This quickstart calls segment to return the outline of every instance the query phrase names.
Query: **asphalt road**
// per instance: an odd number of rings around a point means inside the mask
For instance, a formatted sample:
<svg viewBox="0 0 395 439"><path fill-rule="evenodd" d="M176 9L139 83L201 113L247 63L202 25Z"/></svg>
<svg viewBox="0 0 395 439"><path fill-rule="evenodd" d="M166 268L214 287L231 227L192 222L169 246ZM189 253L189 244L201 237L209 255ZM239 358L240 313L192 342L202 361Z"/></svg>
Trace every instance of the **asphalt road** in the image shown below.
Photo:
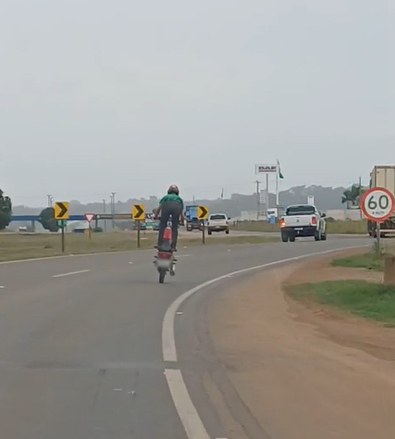
<svg viewBox="0 0 395 439"><path fill-rule="evenodd" d="M9 439L180 439L231 438L231 430L209 401L202 385L204 364L201 360L193 362L196 352L203 348L194 337L194 326L205 319L199 311L213 284L194 291L201 284L232 272L291 258L348 247L367 245L368 240L360 238L341 239L333 238L325 242L300 242L288 244L194 247L180 251L176 277L167 279L166 285L159 285L151 251L71 257L0 265L0 436ZM175 301L188 291L196 294L187 302L189 319ZM226 289L228 282L238 282L235 276L223 278L219 286ZM171 342L173 318L175 322L175 346ZM246 418L237 422L254 422ZM205 360L210 361L209 351Z"/></svg>

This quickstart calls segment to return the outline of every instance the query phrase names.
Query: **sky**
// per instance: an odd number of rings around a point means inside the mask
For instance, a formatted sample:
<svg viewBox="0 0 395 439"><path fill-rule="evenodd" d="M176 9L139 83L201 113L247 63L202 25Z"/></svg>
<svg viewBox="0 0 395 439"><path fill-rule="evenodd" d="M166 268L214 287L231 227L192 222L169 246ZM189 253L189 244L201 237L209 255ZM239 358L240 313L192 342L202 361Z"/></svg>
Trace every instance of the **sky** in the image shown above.
<svg viewBox="0 0 395 439"><path fill-rule="evenodd" d="M395 2L388 0L202 0L195 2L184 0L114 0L110 1L96 0L1 0L0 12L0 187L18 204L36 206L45 205L48 193L58 200L96 201L109 198L111 191L120 199L162 194L170 183L178 183L184 198L217 198L224 187L225 198L233 193L253 193L255 186L254 164L280 161L284 179L282 188L300 185L342 186L357 182L360 175L367 184L371 168L376 164L395 164Z"/></svg>

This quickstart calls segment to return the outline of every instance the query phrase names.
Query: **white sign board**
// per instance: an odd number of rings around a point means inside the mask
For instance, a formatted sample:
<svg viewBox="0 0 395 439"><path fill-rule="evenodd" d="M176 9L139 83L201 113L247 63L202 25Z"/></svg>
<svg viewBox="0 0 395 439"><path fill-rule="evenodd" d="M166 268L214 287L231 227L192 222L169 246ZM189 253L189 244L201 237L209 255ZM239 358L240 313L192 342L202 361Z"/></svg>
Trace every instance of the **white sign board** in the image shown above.
<svg viewBox="0 0 395 439"><path fill-rule="evenodd" d="M263 164L256 164L255 167L255 173L258 174L276 174L277 172L277 165Z"/></svg>
<svg viewBox="0 0 395 439"><path fill-rule="evenodd" d="M315 197L311 195L308 196L308 201L306 202L310 205L313 205L314 207L315 203Z"/></svg>

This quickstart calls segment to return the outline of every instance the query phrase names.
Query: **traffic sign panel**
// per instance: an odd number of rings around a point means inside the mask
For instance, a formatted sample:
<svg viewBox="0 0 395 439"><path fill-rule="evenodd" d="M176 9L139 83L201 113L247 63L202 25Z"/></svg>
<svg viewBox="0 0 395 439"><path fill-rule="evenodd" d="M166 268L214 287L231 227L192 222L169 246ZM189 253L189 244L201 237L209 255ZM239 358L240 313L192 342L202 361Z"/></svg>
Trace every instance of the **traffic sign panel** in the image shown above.
<svg viewBox="0 0 395 439"><path fill-rule="evenodd" d="M201 220L206 220L208 219L209 211L208 207L204 206L198 206L198 219Z"/></svg>
<svg viewBox="0 0 395 439"><path fill-rule="evenodd" d="M395 198L393 194L385 188L377 187L371 189L364 194L362 198L360 207L366 218L370 220L370 221L379 222L385 221L387 219L394 213L395 205Z"/></svg>
<svg viewBox="0 0 395 439"><path fill-rule="evenodd" d="M140 204L136 204L135 206L134 204L132 211L132 215L133 219L139 221L143 221L146 219L146 215L145 206Z"/></svg>
<svg viewBox="0 0 395 439"><path fill-rule="evenodd" d="M69 211L69 207L70 203L68 202L57 202L55 203L54 212L54 218L57 220L68 220L70 216Z"/></svg>
<svg viewBox="0 0 395 439"><path fill-rule="evenodd" d="M85 218L89 223L95 218L95 214L85 214Z"/></svg>

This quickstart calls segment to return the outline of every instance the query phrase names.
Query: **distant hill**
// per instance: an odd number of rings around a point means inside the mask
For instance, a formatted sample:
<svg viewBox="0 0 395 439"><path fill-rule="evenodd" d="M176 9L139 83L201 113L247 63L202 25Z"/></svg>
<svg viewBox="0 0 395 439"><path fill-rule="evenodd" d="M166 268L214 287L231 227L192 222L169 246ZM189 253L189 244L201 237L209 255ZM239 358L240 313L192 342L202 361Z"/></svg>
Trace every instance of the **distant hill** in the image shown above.
<svg viewBox="0 0 395 439"><path fill-rule="evenodd" d="M337 188L318 186L297 186L280 193L280 205L284 207L291 204L307 202L307 198L310 194L315 197L315 201L318 207L322 210L342 209L345 207L341 202L343 193L346 189L342 187ZM242 211L256 211L256 194L247 195L239 194L233 194L230 199L207 200L203 199L195 201L195 204L207 205L211 211L217 211L226 213L232 217L236 217L240 215ZM130 199L125 202L116 202L116 212L121 213L127 213L131 211L131 205L140 203L145 205L147 210L151 211L157 206L159 201L157 197L151 197L148 199ZM82 204L76 200L72 201L70 210L73 214L96 213L103 213L103 203L96 203ZM13 209L14 214L37 214L42 210L39 208L31 208L23 206L15 206ZM275 195L270 193L270 202L271 206L275 206ZM106 212L110 213L110 207L108 203L106 207ZM192 202L186 200L186 204L191 204Z"/></svg>

